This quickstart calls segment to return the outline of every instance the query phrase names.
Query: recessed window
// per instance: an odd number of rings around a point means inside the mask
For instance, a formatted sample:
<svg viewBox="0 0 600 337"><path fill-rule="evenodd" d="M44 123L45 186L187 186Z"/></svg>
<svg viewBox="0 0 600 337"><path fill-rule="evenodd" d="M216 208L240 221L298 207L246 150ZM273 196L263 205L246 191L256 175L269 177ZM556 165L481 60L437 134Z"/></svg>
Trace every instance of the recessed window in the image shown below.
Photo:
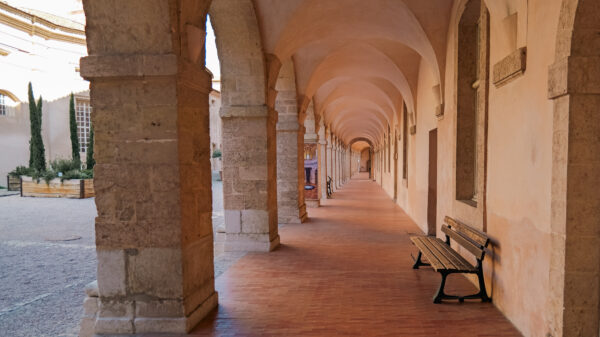
<svg viewBox="0 0 600 337"><path fill-rule="evenodd" d="M470 0L467 4L459 22L458 37L458 59L457 90L457 128L456 163L456 199L464 201L473 206L477 206L478 197L481 192L479 167L483 168L483 162L485 147L485 121L487 113L487 105L489 49L489 15L482 0Z"/></svg>
<svg viewBox="0 0 600 337"><path fill-rule="evenodd" d="M407 159L408 151L407 145L408 141L408 137L407 136L409 131L408 122L408 114L406 104L404 104L403 107L402 123L403 123L402 141L403 151L402 155L403 157L403 179L407 179L408 177L408 163Z"/></svg>
<svg viewBox="0 0 600 337"><path fill-rule="evenodd" d="M391 130L389 124L388 126L388 132L387 136L388 148L388 166L387 168L389 174L391 171L391 152L392 148L391 137Z"/></svg>
<svg viewBox="0 0 600 337"><path fill-rule="evenodd" d="M7 114L6 96L2 94L0 94L0 116L6 116Z"/></svg>
<svg viewBox="0 0 600 337"><path fill-rule="evenodd" d="M86 152L89 144L91 124L91 106L89 100L81 99L76 99L75 110L76 110L76 114L77 130L80 147L80 152Z"/></svg>

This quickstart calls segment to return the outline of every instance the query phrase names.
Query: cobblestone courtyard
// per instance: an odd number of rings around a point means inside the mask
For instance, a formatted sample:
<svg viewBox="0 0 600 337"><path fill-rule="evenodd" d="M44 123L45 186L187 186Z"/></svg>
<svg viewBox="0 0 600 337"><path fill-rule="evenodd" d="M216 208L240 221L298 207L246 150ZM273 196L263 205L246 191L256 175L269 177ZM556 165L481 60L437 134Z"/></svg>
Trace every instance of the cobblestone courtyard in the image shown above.
<svg viewBox="0 0 600 337"><path fill-rule="evenodd" d="M96 213L94 199L84 199L22 198L17 195L0 197L0 336L23 337L77 336L81 317L85 285L96 279L96 255L94 243L94 220ZM215 228L223 224L222 183L213 178L213 224ZM244 253L225 253L215 250L215 278L220 275L241 257Z"/></svg>

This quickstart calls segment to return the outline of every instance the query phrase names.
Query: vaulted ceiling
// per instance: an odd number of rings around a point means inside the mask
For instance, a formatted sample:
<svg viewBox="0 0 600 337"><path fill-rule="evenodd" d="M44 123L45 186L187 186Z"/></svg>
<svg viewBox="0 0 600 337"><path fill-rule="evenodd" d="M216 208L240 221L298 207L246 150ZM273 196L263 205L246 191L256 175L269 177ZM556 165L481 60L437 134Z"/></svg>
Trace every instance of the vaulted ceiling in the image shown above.
<svg viewBox="0 0 600 337"><path fill-rule="evenodd" d="M269 0L254 0L265 54L275 55L281 62L292 58L295 68L297 95L306 102L299 102L302 107L312 100L316 114L346 143L356 138L364 137L376 143L394 122L394 116L399 116L405 103L409 114L416 112L417 86L421 62L438 82L441 97L446 50L446 41L449 18L453 1L447 0Z"/></svg>

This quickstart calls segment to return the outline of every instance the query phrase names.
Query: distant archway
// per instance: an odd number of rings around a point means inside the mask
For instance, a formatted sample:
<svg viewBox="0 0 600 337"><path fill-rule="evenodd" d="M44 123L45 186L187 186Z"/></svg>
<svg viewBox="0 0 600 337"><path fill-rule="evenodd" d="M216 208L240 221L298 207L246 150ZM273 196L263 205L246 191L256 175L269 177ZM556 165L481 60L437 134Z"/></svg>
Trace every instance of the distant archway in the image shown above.
<svg viewBox="0 0 600 337"><path fill-rule="evenodd" d="M369 139L365 137L359 137L352 139L348 144L349 147L352 148L352 145L357 142L362 141L368 143L370 148L369 153L369 158L370 162L368 165L369 179L373 179L373 174L372 169L373 171L373 164L372 166L373 160L373 155L374 147L373 142Z"/></svg>

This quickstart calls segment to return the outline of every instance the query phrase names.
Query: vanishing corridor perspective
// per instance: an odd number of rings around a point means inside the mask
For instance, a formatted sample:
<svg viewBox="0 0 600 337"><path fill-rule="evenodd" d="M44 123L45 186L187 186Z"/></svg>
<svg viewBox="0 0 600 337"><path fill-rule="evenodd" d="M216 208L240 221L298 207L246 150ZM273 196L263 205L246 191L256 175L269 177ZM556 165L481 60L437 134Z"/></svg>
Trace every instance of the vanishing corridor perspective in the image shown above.
<svg viewBox="0 0 600 337"><path fill-rule="evenodd" d="M80 60L80 75L90 82L95 162L97 287L88 289L80 336L129 336L165 334L238 335L360 335L419 336L452 335L599 336L600 324L600 113L600 0L240 0L83 0L88 55ZM220 142L222 148L223 224L213 231L211 189L211 132L214 124L208 109L214 74L206 69L208 21L214 30L220 68ZM249 252L217 279L214 274L214 247L230 252Z"/></svg>
<svg viewBox="0 0 600 337"><path fill-rule="evenodd" d="M248 254L215 281L219 295L220 308L192 331L191 335L235 335L252 336L269 335L292 336L478 336L520 336L517 330L492 306L487 303L452 304L440 306L432 303L431 296L439 284L439 275L432 270L413 270L410 255L413 249L408 236L420 230L377 184L368 179L368 173L361 173L347 183L334 198L323 202L323 207L310 210L310 220L301 225L291 224L280 228L282 246L271 254L257 253ZM474 293L475 287L463 277L458 275L449 281L448 291L454 293ZM452 324L472 320L473 324Z"/></svg>

